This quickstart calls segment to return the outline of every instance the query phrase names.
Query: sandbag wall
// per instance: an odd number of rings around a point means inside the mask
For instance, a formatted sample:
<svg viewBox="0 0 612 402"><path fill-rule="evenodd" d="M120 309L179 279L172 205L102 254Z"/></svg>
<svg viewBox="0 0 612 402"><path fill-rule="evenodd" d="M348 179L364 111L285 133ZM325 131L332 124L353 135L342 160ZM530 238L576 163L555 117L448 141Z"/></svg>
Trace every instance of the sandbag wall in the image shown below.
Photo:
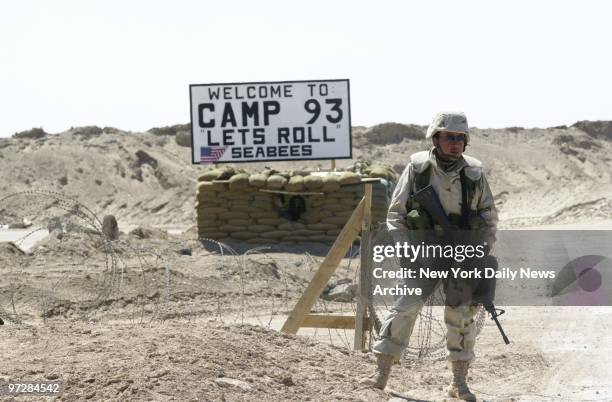
<svg viewBox="0 0 612 402"><path fill-rule="evenodd" d="M224 241L239 240L251 243L274 243L283 242L294 243L315 242L329 244L333 243L363 196L364 184L356 183L357 179L351 184L333 186L334 191L323 191L326 189L297 191L289 194L262 192L259 185L249 185L233 186L229 182L217 181L203 181L198 183L196 210L198 219L197 224L199 237ZM390 197L390 182L384 180L373 183L372 216L374 223L385 220ZM299 210L299 218L295 213L295 205L306 207ZM308 192L317 192L322 194L308 194ZM301 198L298 203L293 197ZM284 186L282 191L289 191ZM285 186L289 184L289 178Z"/></svg>

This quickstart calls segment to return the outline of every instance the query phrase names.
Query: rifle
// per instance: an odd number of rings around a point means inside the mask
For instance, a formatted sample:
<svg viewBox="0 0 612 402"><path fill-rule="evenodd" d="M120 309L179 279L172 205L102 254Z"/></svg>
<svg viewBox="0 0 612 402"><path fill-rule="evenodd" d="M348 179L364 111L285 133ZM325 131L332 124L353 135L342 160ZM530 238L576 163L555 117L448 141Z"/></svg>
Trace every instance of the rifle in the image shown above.
<svg viewBox="0 0 612 402"><path fill-rule="evenodd" d="M505 313L505 310L501 309L496 309L492 301L488 300L487 302L483 302L483 305L486 311L490 314L491 318L495 323L497 327L501 334L505 344L509 344L510 342L503 329L497 317Z"/></svg>
<svg viewBox="0 0 612 402"><path fill-rule="evenodd" d="M443 231L447 234L453 229L453 227L446 214L435 191L431 185L429 185L415 193L412 197L431 217L436 223L442 227ZM497 317L498 317L506 312L500 309L495 308L492 299L488 297L482 304L486 311L490 314L491 318L495 323L502 336L505 343L509 344L510 342L503 329Z"/></svg>

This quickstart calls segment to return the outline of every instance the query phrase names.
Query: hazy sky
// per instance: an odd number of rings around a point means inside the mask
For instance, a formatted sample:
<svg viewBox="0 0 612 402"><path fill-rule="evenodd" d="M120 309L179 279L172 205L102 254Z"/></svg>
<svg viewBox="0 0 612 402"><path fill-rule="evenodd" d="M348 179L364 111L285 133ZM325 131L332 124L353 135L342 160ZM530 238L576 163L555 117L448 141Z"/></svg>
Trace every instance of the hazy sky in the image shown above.
<svg viewBox="0 0 612 402"><path fill-rule="evenodd" d="M81 125L113 126L134 131L189 121L189 83L233 82L349 78L351 83L352 125L370 125L390 121L427 124L439 109L465 110L471 125L482 127L525 126L553 126L583 120L612 119L612 7L608 1L329 1L88 1L0 1L0 137L19 131L41 126L50 133Z"/></svg>

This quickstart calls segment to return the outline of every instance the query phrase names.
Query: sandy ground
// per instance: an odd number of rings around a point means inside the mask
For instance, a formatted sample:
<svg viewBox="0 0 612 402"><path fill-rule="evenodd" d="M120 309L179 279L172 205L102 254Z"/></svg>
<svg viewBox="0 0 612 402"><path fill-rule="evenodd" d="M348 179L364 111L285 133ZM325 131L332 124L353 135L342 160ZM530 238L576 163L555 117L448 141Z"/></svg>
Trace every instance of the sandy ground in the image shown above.
<svg viewBox="0 0 612 402"><path fill-rule="evenodd" d="M19 269L6 270L6 264L0 282L0 304L5 318L0 345L0 379L60 379L67 385L61 400L272 400L361 400L366 401L447 400L446 391L451 375L444 358L405 359L395 366L387 391L365 389L357 381L374 370L374 358L371 354L351 351L353 331L302 330L294 337L277 331L323 257L293 250L251 256L243 259L198 246L185 234L164 238L139 239L123 234L124 250L159 250L164 259L138 263L137 253L123 252L113 279L109 279L105 254L97 252L95 240L81 234L69 235L60 241L39 243L28 256L15 256L3 249L2 260L15 262ZM469 382L482 400L499 401L612 401L612 307L508 307L501 320L512 344L504 345L494 324L488 319L477 341L477 356ZM353 303L318 302L316 312L353 313ZM345 258L334 279L354 278L354 261ZM193 255L177 255L177 250L190 246ZM439 307L434 314L441 319Z"/></svg>
<svg viewBox="0 0 612 402"><path fill-rule="evenodd" d="M328 250L320 245L274 246L270 249L252 249L252 245L231 244L231 248L196 241L192 230L194 186L201 167L189 165L189 149L175 140L175 134L127 133L115 129L77 128L40 139L3 139L0 143L0 225L28 220L37 224L55 216L73 220L65 235L45 237L47 226L18 245L29 254L8 245L33 229L0 230L0 315L7 323L0 328L0 380L48 379L65 381L66 391L58 400L134 401L197 400L215 401L270 400L356 401L449 400L445 393L451 376L445 359L436 357L416 358L407 356L394 368L387 392L363 388L357 381L374 370L374 356L351 350L353 331L301 330L296 337L278 331ZM542 230L612 230L611 137L586 125L543 129L474 129L468 153L484 160L500 214L500 227ZM477 340L477 357L468 380L481 401L612 401L612 307L508 307L501 320L512 343L506 347L493 323L488 319ZM365 159L384 161L401 172L410 153L426 148L422 126L392 125L354 128L355 160L337 162L340 167ZM97 215L116 214L123 232L118 242L109 244L87 228ZM312 311L319 313L354 314L354 303L319 300ZM330 282L356 281L357 258L345 258ZM45 190L73 196L92 213L78 216L73 203L29 190ZM149 231L145 239L126 233L142 225L164 229ZM443 332L434 332L429 345L443 342ZM304 162L305 168L326 168L329 163ZM279 163L274 168L296 169L296 163ZM433 320L440 324L441 311L434 308ZM263 164L248 164L247 169L263 168Z"/></svg>

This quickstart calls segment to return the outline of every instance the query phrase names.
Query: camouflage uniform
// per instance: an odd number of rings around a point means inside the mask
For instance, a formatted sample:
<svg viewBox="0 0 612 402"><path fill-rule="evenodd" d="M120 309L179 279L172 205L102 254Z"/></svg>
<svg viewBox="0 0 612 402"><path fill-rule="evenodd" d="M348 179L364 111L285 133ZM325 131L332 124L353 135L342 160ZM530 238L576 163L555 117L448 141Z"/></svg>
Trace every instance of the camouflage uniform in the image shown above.
<svg viewBox="0 0 612 402"><path fill-rule="evenodd" d="M409 163L402 174L395 189L387 217L388 230L396 242L409 242L410 227L407 225L410 221L409 211L413 208L410 197L416 190L416 176L428 170L429 182L437 193L443 208L448 216L460 216L462 196L460 172L463 168L467 178L475 184L469 207L472 217L490 229L489 233L493 234L497 223L497 215L492 194L482 168L481 162L471 156L463 155L450 171L445 171L440 167L433 149L413 154ZM382 327L380 333L382 339L373 346L374 353L389 355L399 358L407 346L417 317L426 299L440 284L439 280L410 280L410 287L422 287L423 296L403 296L397 299ZM475 330L474 317L478 308L468 303L453 307L446 305L444 317L447 328L447 347L449 351L449 361L471 361L474 357ZM453 128L453 124L447 124L448 131L461 131ZM488 243L492 245L494 238L490 238ZM465 132L467 135L467 122L465 122ZM436 133L430 134L431 125L428 137Z"/></svg>

